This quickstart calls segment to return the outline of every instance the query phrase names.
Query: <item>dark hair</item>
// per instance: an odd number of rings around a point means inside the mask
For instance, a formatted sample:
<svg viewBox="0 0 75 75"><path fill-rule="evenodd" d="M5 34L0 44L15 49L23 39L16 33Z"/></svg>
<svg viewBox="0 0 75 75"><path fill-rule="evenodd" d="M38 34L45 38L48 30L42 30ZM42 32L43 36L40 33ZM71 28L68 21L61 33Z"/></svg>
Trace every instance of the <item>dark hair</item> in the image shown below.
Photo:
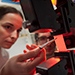
<svg viewBox="0 0 75 75"><path fill-rule="evenodd" d="M19 14L22 18L23 20L23 17L20 11L13 7L5 5L6 6L0 6L0 19L2 19L4 15L8 14L9 13L14 13Z"/></svg>

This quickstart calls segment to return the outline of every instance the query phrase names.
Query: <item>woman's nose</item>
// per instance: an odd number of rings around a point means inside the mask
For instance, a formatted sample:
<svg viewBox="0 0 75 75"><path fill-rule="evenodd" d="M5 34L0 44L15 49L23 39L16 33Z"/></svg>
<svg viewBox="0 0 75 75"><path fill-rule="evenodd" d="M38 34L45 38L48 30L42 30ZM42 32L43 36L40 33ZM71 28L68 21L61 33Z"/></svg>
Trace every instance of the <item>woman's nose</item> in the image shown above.
<svg viewBox="0 0 75 75"><path fill-rule="evenodd" d="M14 39L18 37L18 34L16 30L11 33L11 38Z"/></svg>

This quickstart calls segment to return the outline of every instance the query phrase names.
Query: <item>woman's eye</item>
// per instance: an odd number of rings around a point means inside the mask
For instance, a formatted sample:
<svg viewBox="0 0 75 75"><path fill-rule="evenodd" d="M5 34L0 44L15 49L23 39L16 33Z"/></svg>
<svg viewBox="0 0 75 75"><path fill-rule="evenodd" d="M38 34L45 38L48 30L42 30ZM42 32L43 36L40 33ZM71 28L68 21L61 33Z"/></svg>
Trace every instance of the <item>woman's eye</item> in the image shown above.
<svg viewBox="0 0 75 75"><path fill-rule="evenodd" d="M6 31L11 32L13 31L13 27L9 25L5 25L3 26Z"/></svg>
<svg viewBox="0 0 75 75"><path fill-rule="evenodd" d="M7 29L10 29L12 27L10 26L3 26Z"/></svg>
<svg viewBox="0 0 75 75"><path fill-rule="evenodd" d="M21 32L22 28L21 28L17 30L18 33Z"/></svg>
<svg viewBox="0 0 75 75"><path fill-rule="evenodd" d="M13 27L9 25L4 26L5 29L9 31L12 31L13 29Z"/></svg>

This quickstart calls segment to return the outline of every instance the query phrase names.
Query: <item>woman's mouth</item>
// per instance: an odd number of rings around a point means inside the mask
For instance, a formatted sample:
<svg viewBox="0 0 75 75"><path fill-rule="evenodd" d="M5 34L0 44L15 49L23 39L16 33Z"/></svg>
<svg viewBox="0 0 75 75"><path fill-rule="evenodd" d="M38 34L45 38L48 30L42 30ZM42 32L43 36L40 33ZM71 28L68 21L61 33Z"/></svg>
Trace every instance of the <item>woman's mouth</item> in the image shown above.
<svg viewBox="0 0 75 75"><path fill-rule="evenodd" d="M6 41L6 44L10 45L14 44L14 42Z"/></svg>

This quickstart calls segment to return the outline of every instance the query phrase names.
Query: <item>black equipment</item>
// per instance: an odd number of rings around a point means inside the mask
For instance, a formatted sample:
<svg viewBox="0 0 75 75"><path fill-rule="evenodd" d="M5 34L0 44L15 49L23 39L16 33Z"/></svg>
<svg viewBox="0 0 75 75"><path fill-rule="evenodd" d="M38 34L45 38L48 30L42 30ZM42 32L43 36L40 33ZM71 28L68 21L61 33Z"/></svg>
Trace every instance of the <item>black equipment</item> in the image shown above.
<svg viewBox="0 0 75 75"><path fill-rule="evenodd" d="M23 26L25 27L23 28L28 28L30 32L33 32L40 29L48 29L46 28L50 29L49 28L53 30L54 31L50 34L54 35L52 36L66 33L70 33L71 32L71 28L75 28L75 2L71 0L57 0L57 8L55 11L51 2L51 0L20 0L20 3L26 20L26 22L24 22ZM66 63L68 63L66 58L62 58L64 59L60 59L62 60L58 62L55 62L55 64L51 66L50 65L48 62L52 60L49 60L40 65L37 66L37 71L41 73L43 75L57 75L55 74L62 75L68 75L66 70L65 67ZM70 51L70 52L66 54L66 57L70 58L69 59L72 70L72 74L70 75L75 75L75 60L73 51ZM73 39L71 39L73 37L71 35L69 38L65 37L64 40L70 39L72 40L70 40L71 44L72 44ZM56 55L58 56L59 54L59 57L62 56L64 57L65 55L60 52ZM71 46L66 42L68 48L72 47L73 45ZM46 66L47 62L49 66L48 67ZM64 53L66 53L65 51ZM75 43L75 40L74 41Z"/></svg>

